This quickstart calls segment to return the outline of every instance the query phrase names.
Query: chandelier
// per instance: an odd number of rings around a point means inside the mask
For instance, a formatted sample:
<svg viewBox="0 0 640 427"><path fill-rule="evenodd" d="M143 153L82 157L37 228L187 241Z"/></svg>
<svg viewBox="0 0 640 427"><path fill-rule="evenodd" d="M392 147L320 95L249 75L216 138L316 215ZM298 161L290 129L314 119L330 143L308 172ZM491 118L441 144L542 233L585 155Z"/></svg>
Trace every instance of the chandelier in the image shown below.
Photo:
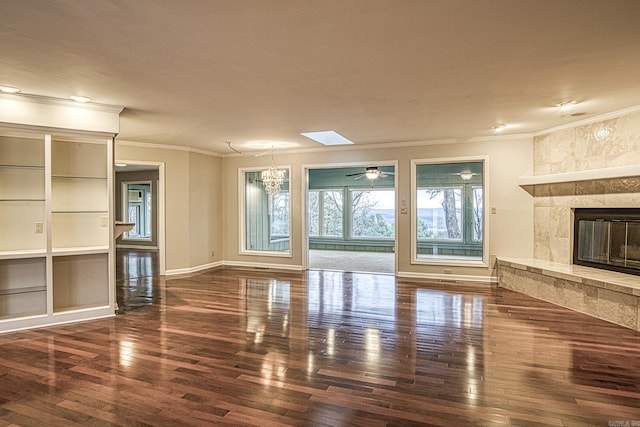
<svg viewBox="0 0 640 427"><path fill-rule="evenodd" d="M261 171L261 179L263 183L265 190L267 194L272 196L278 194L281 186L284 181L286 170L277 169L272 163L268 170Z"/></svg>

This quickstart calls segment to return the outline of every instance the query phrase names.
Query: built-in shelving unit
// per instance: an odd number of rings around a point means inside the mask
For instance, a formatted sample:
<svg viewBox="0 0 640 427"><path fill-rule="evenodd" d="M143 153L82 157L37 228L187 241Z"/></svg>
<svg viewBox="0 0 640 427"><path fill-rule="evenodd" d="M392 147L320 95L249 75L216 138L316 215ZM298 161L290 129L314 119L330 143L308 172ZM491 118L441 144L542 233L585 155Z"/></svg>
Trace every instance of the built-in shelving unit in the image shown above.
<svg viewBox="0 0 640 427"><path fill-rule="evenodd" d="M65 114L73 108L68 105L58 106L61 102L47 103L37 108L31 106L35 101L31 98L24 109L33 108L35 112L23 118L12 116L18 123L0 125L0 332L111 316L115 315L113 213L113 137L118 130L110 116L117 116L121 109L101 107L95 110L93 122L92 109L81 111L87 121L82 123L83 129L37 126L39 114L44 114L44 122L59 121L63 124L74 123ZM15 104L21 100L0 98L0 105L7 102ZM7 123L3 118L4 110L0 110L0 122Z"/></svg>

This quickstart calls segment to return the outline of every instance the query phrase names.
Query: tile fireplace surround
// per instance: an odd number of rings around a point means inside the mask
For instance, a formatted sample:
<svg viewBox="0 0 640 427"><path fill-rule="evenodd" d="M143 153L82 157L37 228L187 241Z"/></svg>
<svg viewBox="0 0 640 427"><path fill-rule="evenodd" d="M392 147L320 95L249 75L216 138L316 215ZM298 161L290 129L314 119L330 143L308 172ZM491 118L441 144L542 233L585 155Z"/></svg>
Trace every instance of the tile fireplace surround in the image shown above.
<svg viewBox="0 0 640 427"><path fill-rule="evenodd" d="M603 270L572 264L573 246L573 208L640 208L640 113L638 107L612 115L605 120L568 127L533 136L533 175L520 180L519 185L533 197L534 221L534 238L533 259L514 259L498 256L499 285L519 292L640 331L640 276ZM595 137L598 129L610 130L610 135L604 139Z"/></svg>
<svg viewBox="0 0 640 427"><path fill-rule="evenodd" d="M501 258L497 259L498 267L499 286L543 300L623 326L640 331L640 277L627 274L587 267L533 259Z"/></svg>

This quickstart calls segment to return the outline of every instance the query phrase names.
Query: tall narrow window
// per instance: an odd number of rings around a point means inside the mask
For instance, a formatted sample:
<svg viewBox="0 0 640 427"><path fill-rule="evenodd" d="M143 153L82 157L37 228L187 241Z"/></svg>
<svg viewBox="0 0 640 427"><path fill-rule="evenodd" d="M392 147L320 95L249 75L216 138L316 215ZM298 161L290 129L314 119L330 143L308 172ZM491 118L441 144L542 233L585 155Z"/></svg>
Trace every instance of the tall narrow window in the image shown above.
<svg viewBox="0 0 640 427"><path fill-rule="evenodd" d="M270 239L271 241L289 238L289 192L284 192L282 191L274 195L270 196L270 213L269 217L270 221Z"/></svg>
<svg viewBox="0 0 640 427"><path fill-rule="evenodd" d="M484 229L484 161L448 162L424 162L414 161L415 207L414 228L415 232L414 261L421 262L437 261L474 262L482 261L484 253L483 243Z"/></svg>
<svg viewBox="0 0 640 427"><path fill-rule="evenodd" d="M343 190L310 190L308 200L309 213L308 217L309 225L309 236L314 237L343 238Z"/></svg>
<svg viewBox="0 0 640 427"><path fill-rule="evenodd" d="M290 202L289 169L283 169L284 173L284 179L277 193L271 194L266 193L261 170L240 170L240 183L242 208L244 219L243 223L241 252L262 252L266 255L290 255Z"/></svg>
<svg viewBox="0 0 640 427"><path fill-rule="evenodd" d="M123 185L123 195L126 197L124 206L125 212L124 216L128 222L136 224L129 232L124 233L123 238L135 240L151 240L152 236L152 223L151 219L152 215L152 194L150 182L125 182Z"/></svg>

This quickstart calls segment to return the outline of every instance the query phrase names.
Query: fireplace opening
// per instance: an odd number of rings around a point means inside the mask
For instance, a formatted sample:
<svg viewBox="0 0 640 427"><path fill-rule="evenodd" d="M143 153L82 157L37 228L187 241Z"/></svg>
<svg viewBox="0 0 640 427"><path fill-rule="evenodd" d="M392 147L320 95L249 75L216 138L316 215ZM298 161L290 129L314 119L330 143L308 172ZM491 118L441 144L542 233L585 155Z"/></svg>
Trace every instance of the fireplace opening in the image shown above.
<svg viewBox="0 0 640 427"><path fill-rule="evenodd" d="M632 208L575 208L574 213L574 239L573 262L575 264L640 275L640 209Z"/></svg>

